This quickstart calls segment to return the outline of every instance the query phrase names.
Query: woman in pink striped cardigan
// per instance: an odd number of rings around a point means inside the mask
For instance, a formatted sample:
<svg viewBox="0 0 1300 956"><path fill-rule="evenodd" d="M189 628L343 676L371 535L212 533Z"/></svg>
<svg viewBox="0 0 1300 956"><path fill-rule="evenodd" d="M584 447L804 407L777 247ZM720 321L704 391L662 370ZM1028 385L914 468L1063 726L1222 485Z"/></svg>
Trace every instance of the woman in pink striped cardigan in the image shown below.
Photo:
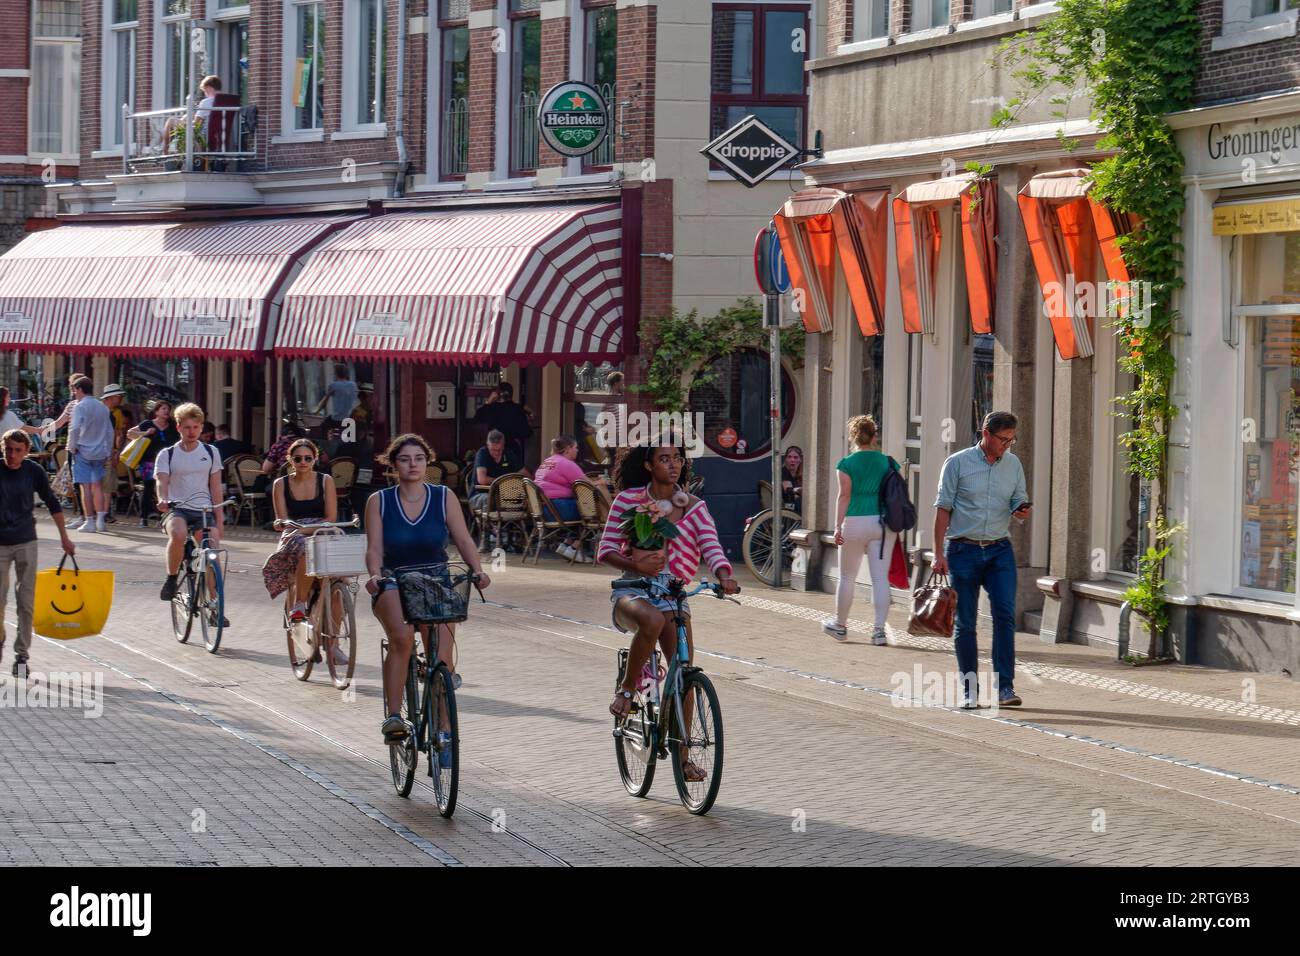
<svg viewBox="0 0 1300 956"><path fill-rule="evenodd" d="M657 578L665 584L670 577L691 582L703 556L727 594L739 591L706 504L681 488L687 466L681 445L666 444L630 448L615 468L615 485L618 491L613 501L595 561L623 571L623 578ZM628 714L636 685L657 639L666 658L673 656L676 638L670 603L665 598L652 598L642 590L614 589L611 594L613 623L623 632L634 631L626 673L609 711L617 718ZM663 549L650 551L634 548L622 529L626 512L648 502L657 502L679 533ZM693 658L693 635L687 618L688 647Z"/></svg>

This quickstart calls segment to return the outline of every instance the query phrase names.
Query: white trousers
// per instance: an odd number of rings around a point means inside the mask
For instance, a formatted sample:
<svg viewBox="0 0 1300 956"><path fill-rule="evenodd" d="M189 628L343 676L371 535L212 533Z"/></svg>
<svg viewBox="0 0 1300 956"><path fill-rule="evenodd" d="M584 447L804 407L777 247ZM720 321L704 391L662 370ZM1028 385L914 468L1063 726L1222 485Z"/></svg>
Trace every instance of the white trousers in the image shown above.
<svg viewBox="0 0 1300 956"><path fill-rule="evenodd" d="M865 553L868 563L871 579L876 627L885 624L891 601L891 594L888 575L896 533L885 530L880 516L850 516L845 519L843 527L843 542L839 550L839 577L836 592L837 623L846 624L853 601L856 579ZM881 553L882 534L884 538L883 557Z"/></svg>

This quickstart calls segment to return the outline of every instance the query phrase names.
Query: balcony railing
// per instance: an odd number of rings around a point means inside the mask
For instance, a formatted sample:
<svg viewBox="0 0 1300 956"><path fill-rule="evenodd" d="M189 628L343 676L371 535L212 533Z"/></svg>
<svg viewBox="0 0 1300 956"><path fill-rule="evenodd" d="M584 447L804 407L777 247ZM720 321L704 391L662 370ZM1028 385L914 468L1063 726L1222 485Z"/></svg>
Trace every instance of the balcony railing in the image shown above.
<svg viewBox="0 0 1300 956"><path fill-rule="evenodd" d="M463 177L468 173L469 121L469 111L467 98L452 98L445 104L442 119L440 143L440 172L443 177L457 178Z"/></svg>
<svg viewBox="0 0 1300 956"><path fill-rule="evenodd" d="M132 113L124 106L124 132L123 173L185 170L201 172L238 172L240 162L257 156L257 112L254 106L227 105L199 108L191 102L187 107ZM194 136L187 135L187 130L193 130Z"/></svg>
<svg viewBox="0 0 1300 956"><path fill-rule="evenodd" d="M520 94L512 110L511 121L511 173L537 170L539 154L539 135L537 118L540 96L536 93L525 92Z"/></svg>

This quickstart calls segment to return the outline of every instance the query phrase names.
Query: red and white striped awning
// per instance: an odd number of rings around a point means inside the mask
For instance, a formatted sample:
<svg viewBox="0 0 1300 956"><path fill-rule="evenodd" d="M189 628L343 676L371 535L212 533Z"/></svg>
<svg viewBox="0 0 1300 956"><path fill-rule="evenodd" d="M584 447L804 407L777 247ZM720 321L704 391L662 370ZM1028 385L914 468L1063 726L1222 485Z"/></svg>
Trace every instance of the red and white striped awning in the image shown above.
<svg viewBox="0 0 1300 956"><path fill-rule="evenodd" d="M305 251L356 216L227 220L217 222L72 223L30 235L0 258L0 349L146 356L151 355L199 354L205 357L255 358L270 346L262 337L273 301Z"/></svg>
<svg viewBox="0 0 1300 956"><path fill-rule="evenodd" d="M355 222L316 252L286 294L273 352L281 357L369 357L412 361L487 364L601 361L622 356L621 208L618 204L400 213Z"/></svg>

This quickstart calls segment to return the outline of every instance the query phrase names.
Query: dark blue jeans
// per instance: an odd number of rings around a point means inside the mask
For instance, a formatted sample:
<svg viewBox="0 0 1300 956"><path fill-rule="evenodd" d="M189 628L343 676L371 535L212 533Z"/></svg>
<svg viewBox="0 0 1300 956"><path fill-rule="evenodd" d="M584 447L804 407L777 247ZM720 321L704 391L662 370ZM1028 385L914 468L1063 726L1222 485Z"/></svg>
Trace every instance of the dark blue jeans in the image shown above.
<svg viewBox="0 0 1300 956"><path fill-rule="evenodd" d="M976 673L978 669L976 631L980 589L984 588L989 596L993 622L992 660L999 683L999 695L1005 695L1012 691L1014 678L1015 603L1016 599L1017 569L1013 549L1009 540L983 548L974 544L949 540L945 549L952 585L958 595L955 631L955 653L964 688L969 698L974 699L977 693Z"/></svg>

